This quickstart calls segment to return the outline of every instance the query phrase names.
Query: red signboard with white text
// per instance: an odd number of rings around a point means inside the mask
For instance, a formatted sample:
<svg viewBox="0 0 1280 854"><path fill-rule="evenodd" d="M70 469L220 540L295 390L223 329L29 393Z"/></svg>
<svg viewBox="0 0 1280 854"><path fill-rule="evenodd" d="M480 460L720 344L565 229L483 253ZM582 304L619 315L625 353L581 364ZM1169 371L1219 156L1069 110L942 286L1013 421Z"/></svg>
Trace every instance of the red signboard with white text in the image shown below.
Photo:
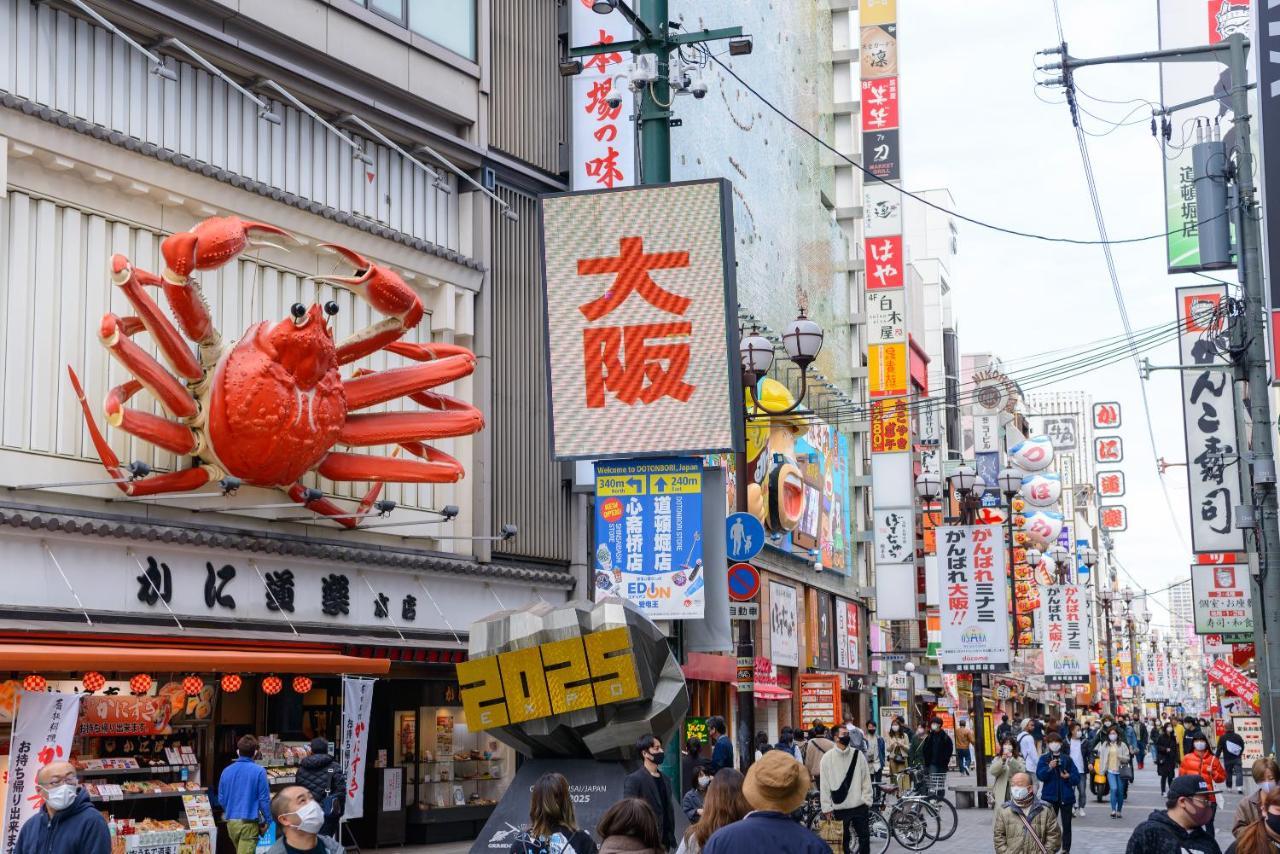
<svg viewBox="0 0 1280 854"><path fill-rule="evenodd" d="M551 400L553 458L558 460L705 453L743 449L745 430L737 340L731 191L729 182L719 179L621 189L544 195L541 199L549 393Z"/></svg>

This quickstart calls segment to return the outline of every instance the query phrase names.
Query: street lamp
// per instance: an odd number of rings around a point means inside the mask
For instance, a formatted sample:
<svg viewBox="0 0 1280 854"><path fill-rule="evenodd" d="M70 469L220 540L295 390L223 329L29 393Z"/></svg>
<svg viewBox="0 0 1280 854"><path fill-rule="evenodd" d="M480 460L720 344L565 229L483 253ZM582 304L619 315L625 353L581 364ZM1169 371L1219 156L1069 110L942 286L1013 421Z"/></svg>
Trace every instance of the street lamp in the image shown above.
<svg viewBox="0 0 1280 854"><path fill-rule="evenodd" d="M768 373L774 362L774 345L753 326L751 333L740 341L740 357L743 374L743 381L749 393L753 406L747 418L779 416L793 412L801 406L807 393L808 369L822 349L824 336L820 327L806 316L802 308L797 318L789 324L782 337L788 357L801 370L801 389L794 402L786 409L768 409L760 402L756 393L756 385L759 379Z"/></svg>
<svg viewBox="0 0 1280 854"><path fill-rule="evenodd" d="M1038 549L1031 547L1026 550L1025 554L1027 563L1031 566L1038 566L1043 558L1043 553Z"/></svg>
<svg viewBox="0 0 1280 854"><path fill-rule="evenodd" d="M766 376L773 366L775 355L773 343L754 325L749 335L740 335L739 350L743 383L753 405L746 415L748 420L785 415L798 409L806 398L808 369L823 347L823 334L821 328L806 317L803 308L783 333L783 342L788 358L801 369L801 388L793 403L784 409L771 409L762 404L756 393L756 386L760 378ZM737 694L737 744L743 773L750 767L754 754L752 742L755 731L755 709L753 692L740 690ZM745 453L735 454L736 508L738 512L748 512L748 463ZM739 660L754 660L753 622L741 619L738 623L737 656ZM626 3L597 1L592 7L599 12L602 6L617 6L625 11Z"/></svg>
<svg viewBox="0 0 1280 854"><path fill-rule="evenodd" d="M1048 553L1055 566L1056 572L1060 583L1064 583L1065 570L1069 560L1069 551L1059 543L1055 543Z"/></svg>
<svg viewBox="0 0 1280 854"><path fill-rule="evenodd" d="M1019 471L1010 467L1007 467L999 473L997 480L1001 491L1010 502L1013 496L1017 494L1021 487L1022 476Z"/></svg>
<svg viewBox="0 0 1280 854"><path fill-rule="evenodd" d="M917 495L926 502L932 502L940 495L942 486L940 474L926 469L917 477L915 484Z"/></svg>
<svg viewBox="0 0 1280 854"><path fill-rule="evenodd" d="M966 494L972 491L974 487L976 476L974 469L968 466L961 464L956 470L952 476L953 483L957 490L962 494Z"/></svg>

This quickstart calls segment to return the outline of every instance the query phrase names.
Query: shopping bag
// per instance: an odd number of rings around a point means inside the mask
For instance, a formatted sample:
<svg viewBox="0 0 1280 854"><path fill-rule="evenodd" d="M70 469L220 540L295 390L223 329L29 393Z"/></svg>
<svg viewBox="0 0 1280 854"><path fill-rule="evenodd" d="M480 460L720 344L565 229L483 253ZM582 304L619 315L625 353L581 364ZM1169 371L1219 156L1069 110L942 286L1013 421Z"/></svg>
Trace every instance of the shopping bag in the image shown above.
<svg viewBox="0 0 1280 854"><path fill-rule="evenodd" d="M830 819L820 818L815 823L814 830L821 839L831 847L833 852L844 852L843 822L838 819Z"/></svg>

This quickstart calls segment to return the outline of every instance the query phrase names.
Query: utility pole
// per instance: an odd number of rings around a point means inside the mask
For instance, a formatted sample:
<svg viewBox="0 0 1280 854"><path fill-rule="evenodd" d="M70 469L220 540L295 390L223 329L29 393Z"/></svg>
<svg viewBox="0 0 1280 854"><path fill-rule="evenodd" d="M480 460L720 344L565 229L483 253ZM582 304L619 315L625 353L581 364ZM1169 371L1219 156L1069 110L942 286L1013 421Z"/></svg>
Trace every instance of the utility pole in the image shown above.
<svg viewBox="0 0 1280 854"><path fill-rule="evenodd" d="M733 56L752 53L752 43L739 26L683 32L673 35L671 30L681 28L669 19L669 0L637 0L634 10L625 0L595 0L590 4L593 10L602 14L618 11L634 29L637 38L603 44L571 47L568 53L573 62L561 62L562 75L581 72L581 58L600 54L629 52L636 56L653 55L656 65L656 79L635 87L640 99L637 113L640 143L640 184L647 185L670 183L671 177L670 128L682 121L673 117L674 92L670 80L670 58L681 46L726 39L730 39L729 52ZM737 692L735 741L741 769L744 773L754 759L754 690L743 691L740 683ZM736 655L739 661L755 662L752 622L739 620ZM736 454L737 511L747 511L746 454ZM680 736L677 730L674 752L679 769ZM678 773L675 793L679 796Z"/></svg>
<svg viewBox="0 0 1280 854"><path fill-rule="evenodd" d="M1264 744L1271 753L1276 752L1280 717L1280 674L1273 674L1268 662L1280 660L1280 631L1266 631L1267 616L1280 619L1280 575L1275 564L1280 551L1280 516L1277 509L1276 474L1266 350L1259 199L1254 181L1255 166L1251 148L1251 126L1248 102L1248 39L1238 33L1218 44L1088 59L1070 57L1064 44L1049 53L1061 53L1061 61L1043 66L1047 69L1061 69L1064 75L1057 81L1071 90L1073 72L1081 67L1124 63L1215 62L1227 65L1229 71L1231 106L1234 117L1236 161L1231 174L1236 190L1239 276L1245 303L1241 327L1243 354L1237 362L1236 379L1247 383L1247 409L1252 427L1249 460L1240 448L1242 494L1250 496L1250 504L1236 509L1252 516L1251 562L1258 567L1253 592L1255 643L1264 656L1259 678ZM1164 108L1165 114L1217 99L1212 92L1203 98Z"/></svg>

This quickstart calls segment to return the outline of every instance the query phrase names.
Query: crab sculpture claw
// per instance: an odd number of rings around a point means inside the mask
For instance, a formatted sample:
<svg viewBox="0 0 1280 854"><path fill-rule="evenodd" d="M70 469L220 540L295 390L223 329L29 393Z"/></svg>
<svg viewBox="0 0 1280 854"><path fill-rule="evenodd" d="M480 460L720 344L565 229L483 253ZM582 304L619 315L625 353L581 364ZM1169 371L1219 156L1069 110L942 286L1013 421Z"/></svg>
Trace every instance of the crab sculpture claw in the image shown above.
<svg viewBox="0 0 1280 854"><path fill-rule="evenodd" d="M249 247L269 247L285 250L283 246L260 238L260 234L276 235L292 240L292 235L283 229L263 222L243 220L234 216L209 218L199 223L189 231L172 234L161 243L161 251L165 261L164 280L176 285L183 285L194 271L217 269Z"/></svg>
<svg viewBox="0 0 1280 854"><path fill-rule="evenodd" d="M327 275L308 277L312 281L334 285L350 291L364 300L386 318L352 335L339 345L337 353L340 365L348 363L378 350L397 340L420 323L425 312L420 298L397 273L388 268L375 264L354 250L335 244L319 244L320 248L339 256L355 270L350 276Z"/></svg>

